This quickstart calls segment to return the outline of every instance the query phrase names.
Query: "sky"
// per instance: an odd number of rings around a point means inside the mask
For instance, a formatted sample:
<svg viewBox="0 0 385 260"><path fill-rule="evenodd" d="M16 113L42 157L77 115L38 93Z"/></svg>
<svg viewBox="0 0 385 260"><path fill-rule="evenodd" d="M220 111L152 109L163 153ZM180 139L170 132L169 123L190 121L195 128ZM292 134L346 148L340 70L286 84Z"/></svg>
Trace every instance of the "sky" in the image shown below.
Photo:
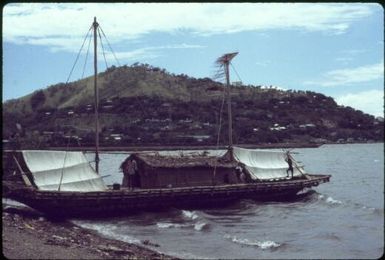
<svg viewBox="0 0 385 260"><path fill-rule="evenodd" d="M174 74L185 74L195 78L214 77L216 69L215 60L223 54L236 51L240 53L233 59L230 73L231 81L241 81L247 85L271 85L288 90L309 90L333 97L339 105L349 106L375 116L384 116L384 11L381 5L374 3L105 3L11 3L3 7L3 101L20 97L61 82L78 80L93 73L92 49L87 57L88 41L87 33L95 16L107 40L102 36L103 48L99 45L98 71L103 71L111 65L131 65L137 62L163 68ZM70 73L83 42L83 48L72 74Z"/></svg>

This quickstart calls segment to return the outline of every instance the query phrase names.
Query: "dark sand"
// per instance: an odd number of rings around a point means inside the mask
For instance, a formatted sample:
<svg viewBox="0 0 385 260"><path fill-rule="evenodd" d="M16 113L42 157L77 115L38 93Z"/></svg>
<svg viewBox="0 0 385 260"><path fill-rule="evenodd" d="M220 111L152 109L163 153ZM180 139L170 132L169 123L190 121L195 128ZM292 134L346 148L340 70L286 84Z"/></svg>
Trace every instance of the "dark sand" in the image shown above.
<svg viewBox="0 0 385 260"><path fill-rule="evenodd" d="M48 220L43 217L7 209L3 209L2 220L2 252L5 257L9 259L177 259L134 244L131 244L120 241L102 237L95 232L78 227L68 222L55 222ZM148 241L143 241L144 244L157 246Z"/></svg>

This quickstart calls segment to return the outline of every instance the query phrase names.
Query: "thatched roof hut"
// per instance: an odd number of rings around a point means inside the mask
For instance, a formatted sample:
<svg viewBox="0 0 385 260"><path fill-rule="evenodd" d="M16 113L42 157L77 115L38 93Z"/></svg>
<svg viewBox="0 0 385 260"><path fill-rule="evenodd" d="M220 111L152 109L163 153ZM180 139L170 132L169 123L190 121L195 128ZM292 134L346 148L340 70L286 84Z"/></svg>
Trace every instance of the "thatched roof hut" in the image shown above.
<svg viewBox="0 0 385 260"><path fill-rule="evenodd" d="M235 171L237 164L236 162L228 160L224 157L209 156L196 154L175 156L165 155L161 155L158 153L133 153L125 160L133 159L136 161L138 169L136 176L136 182L135 186L142 188L180 187L201 186L207 186L215 184L238 183Z"/></svg>

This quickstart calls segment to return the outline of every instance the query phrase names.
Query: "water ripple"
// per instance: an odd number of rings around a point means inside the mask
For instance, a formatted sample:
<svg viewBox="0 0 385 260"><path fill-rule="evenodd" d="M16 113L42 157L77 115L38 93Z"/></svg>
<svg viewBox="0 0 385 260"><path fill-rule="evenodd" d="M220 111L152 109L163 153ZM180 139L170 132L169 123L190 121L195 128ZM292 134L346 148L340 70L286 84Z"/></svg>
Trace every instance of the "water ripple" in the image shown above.
<svg viewBox="0 0 385 260"><path fill-rule="evenodd" d="M281 246L282 245L278 243L270 240L263 241L244 239L246 238L239 238L235 236L226 235L224 236L227 240L228 239L235 243L247 246L255 246L259 248L264 249L276 248Z"/></svg>

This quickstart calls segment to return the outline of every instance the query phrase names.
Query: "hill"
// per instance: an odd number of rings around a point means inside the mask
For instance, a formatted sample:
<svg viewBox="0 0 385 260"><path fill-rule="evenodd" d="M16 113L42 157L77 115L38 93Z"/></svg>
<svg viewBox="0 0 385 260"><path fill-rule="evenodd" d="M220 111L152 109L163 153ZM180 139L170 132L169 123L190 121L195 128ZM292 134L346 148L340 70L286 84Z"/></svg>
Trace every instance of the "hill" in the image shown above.
<svg viewBox="0 0 385 260"><path fill-rule="evenodd" d="M174 75L162 69L145 64L133 64L132 66L112 67L98 75L100 104L101 145L108 146L157 145L213 145L217 143L218 129L221 128L219 142L224 145L227 141L227 112L223 105L224 85L207 78L197 79L184 75ZM350 107L338 106L333 99L322 94L308 91L287 91L259 86L240 85L232 87L233 126L235 143L244 144L279 143L285 142L296 143L360 142L375 141L383 141L383 122ZM8 101L3 104L3 139L10 139L18 132L23 147L33 148L71 145L92 146L94 142L93 78L89 77L69 84L59 83L18 99ZM17 128L17 124L22 125L22 130Z"/></svg>

